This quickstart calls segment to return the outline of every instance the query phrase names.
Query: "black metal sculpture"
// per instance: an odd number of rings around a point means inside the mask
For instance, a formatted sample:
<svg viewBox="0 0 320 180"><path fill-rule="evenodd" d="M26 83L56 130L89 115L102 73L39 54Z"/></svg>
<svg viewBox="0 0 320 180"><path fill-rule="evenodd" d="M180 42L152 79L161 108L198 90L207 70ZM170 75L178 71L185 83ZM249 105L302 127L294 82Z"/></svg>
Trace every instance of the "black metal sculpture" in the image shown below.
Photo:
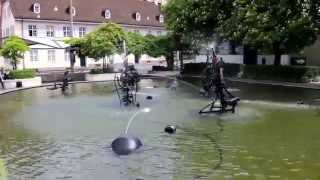
<svg viewBox="0 0 320 180"><path fill-rule="evenodd" d="M56 90L61 88L62 92L65 92L69 85L69 81L71 80L70 76L69 71L65 71L63 76L62 83L59 83L55 82L53 87L49 87L46 89L51 90Z"/></svg>
<svg viewBox="0 0 320 180"><path fill-rule="evenodd" d="M113 151L118 155L128 155L139 149L143 145L140 139L139 139L135 137L131 137L125 136L126 137L121 137L117 138L112 142L111 146Z"/></svg>
<svg viewBox="0 0 320 180"><path fill-rule="evenodd" d="M120 100L120 104L129 105L131 104L139 106L137 105L140 104L136 102L136 94L138 90L138 83L140 80L140 76L138 72L132 64L131 66L127 66L125 70L120 75L115 75L114 81L114 85L116 89L116 91Z"/></svg>
<svg viewBox="0 0 320 180"><path fill-rule="evenodd" d="M224 82L222 81L223 77L223 63L222 58L220 61L216 59L215 55L212 64L207 64L207 66L204 72L203 87L204 93L211 98L211 102L200 110L199 112L200 114L221 113L230 112L234 113L235 112L235 108L240 100L240 98L234 96L228 91ZM220 100L220 104L216 103Z"/></svg>

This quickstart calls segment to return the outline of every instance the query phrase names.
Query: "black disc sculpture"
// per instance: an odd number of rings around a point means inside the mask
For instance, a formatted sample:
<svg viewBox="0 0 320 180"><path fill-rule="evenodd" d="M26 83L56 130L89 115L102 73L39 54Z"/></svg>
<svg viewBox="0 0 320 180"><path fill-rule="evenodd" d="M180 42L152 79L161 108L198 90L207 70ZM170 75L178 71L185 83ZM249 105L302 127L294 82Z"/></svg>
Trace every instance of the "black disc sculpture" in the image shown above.
<svg viewBox="0 0 320 180"><path fill-rule="evenodd" d="M176 132L177 127L176 129L176 127L172 125L169 125L165 127L164 131L169 134L175 134Z"/></svg>
<svg viewBox="0 0 320 180"><path fill-rule="evenodd" d="M112 142L111 146L113 151L118 155L128 155L139 149L143 145L140 139L139 139L135 137L118 137Z"/></svg>

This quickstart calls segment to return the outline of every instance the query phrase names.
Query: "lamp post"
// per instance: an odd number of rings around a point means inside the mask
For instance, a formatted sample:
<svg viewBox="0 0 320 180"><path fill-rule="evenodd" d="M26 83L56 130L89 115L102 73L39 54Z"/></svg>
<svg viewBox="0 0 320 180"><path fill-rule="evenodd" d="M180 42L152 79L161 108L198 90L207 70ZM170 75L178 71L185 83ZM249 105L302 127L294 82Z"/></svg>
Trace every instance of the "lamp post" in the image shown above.
<svg viewBox="0 0 320 180"><path fill-rule="evenodd" d="M73 28L74 30L73 25L73 9L74 11L73 6L73 0L70 0L70 17L71 31L71 37L73 37Z"/></svg>
<svg viewBox="0 0 320 180"><path fill-rule="evenodd" d="M70 24L71 32L70 36L72 37L74 36L73 29L74 31L73 23L74 25L73 20L74 22L73 15L74 15L73 10L74 12L73 4L73 0L70 0L70 6L69 10L70 16ZM71 47L70 46L69 55L69 56L71 72L74 72L75 56L75 54ZM65 30L68 31L68 29ZM67 32L66 32L67 34L69 33Z"/></svg>

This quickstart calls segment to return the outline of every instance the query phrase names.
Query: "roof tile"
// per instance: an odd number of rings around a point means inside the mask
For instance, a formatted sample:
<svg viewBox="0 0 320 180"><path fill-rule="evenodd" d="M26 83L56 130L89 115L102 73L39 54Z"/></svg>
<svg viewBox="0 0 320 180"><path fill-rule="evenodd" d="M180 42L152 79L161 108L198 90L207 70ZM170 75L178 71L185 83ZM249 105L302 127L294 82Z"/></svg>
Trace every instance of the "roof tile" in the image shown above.
<svg viewBox="0 0 320 180"><path fill-rule="evenodd" d="M144 0L73 0L73 5L76 9L76 14L74 17L74 22L92 22L96 23L107 22L109 21L121 24L148 26L164 27L164 24L159 22L158 17L161 13L160 6L158 6L153 3L148 2ZM70 16L67 10L70 5L70 0L10 0L11 4L13 13L16 18L49 20L68 21L70 20ZM32 5L36 2L40 3L41 7L40 18L38 18L36 14L32 12ZM104 18L103 13L105 9L110 9L112 14L109 20ZM134 12L140 12L142 17L140 21L136 21L133 17ZM54 10L56 7L57 11Z"/></svg>

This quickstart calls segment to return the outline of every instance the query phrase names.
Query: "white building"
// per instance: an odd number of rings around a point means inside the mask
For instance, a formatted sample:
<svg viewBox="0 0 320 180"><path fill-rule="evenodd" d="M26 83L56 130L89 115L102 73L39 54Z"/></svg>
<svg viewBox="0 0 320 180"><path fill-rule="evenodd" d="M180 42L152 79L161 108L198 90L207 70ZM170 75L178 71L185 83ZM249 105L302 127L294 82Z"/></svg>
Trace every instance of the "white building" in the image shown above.
<svg viewBox="0 0 320 180"><path fill-rule="evenodd" d="M144 34L162 35L166 33L164 25L164 16L160 10L160 6L147 1L135 0L73 0L72 6L70 6L70 0L4 0L2 6L1 23L2 33L2 37L5 38L12 35L16 35L24 39L37 43L30 46L31 50L25 54L25 58L18 66L18 68L35 68L39 69L62 68L70 67L69 55L65 48L69 46L62 41L70 37L81 37L95 29L99 25L104 22L112 22L117 23L127 30ZM75 67L92 67L102 63L102 60L98 61L88 58L81 59L77 58ZM110 59L117 64L123 61L121 55L115 55ZM140 60L152 60L150 57L144 56ZM128 60L132 62L134 59L133 55L130 55ZM5 66L10 66L9 60L5 60ZM73 18L73 23L70 22Z"/></svg>

